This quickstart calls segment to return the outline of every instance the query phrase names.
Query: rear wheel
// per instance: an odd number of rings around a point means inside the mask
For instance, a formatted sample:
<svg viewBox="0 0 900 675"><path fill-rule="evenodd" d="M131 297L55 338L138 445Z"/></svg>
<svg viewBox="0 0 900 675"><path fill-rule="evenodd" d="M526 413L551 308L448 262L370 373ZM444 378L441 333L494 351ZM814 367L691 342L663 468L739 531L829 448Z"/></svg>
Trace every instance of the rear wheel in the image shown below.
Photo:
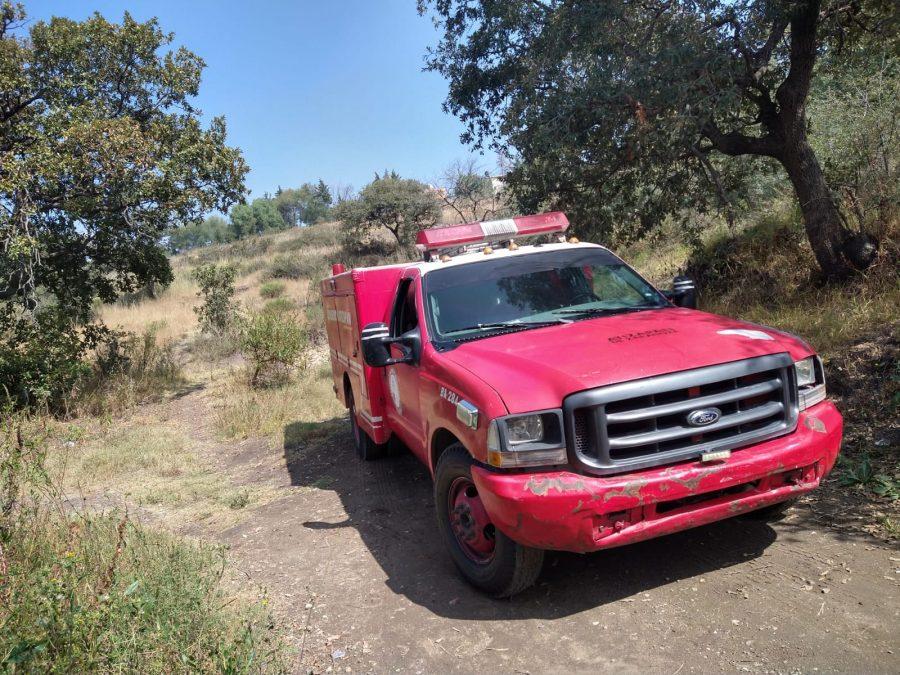
<svg viewBox="0 0 900 675"><path fill-rule="evenodd" d="M452 558L464 577L475 586L495 597L507 597L518 593L534 584L542 568L544 551L520 545L497 530L486 511L471 474L472 458L464 447L459 443L451 445L441 456L435 471L435 501L439 529Z"/></svg>
<svg viewBox="0 0 900 675"><path fill-rule="evenodd" d="M349 410L351 432L356 453L361 460L366 461L371 461L383 457L386 453L387 444L377 444L368 435L365 430L360 427L357 417L357 412L353 395L352 390L348 389L347 395L347 399Z"/></svg>

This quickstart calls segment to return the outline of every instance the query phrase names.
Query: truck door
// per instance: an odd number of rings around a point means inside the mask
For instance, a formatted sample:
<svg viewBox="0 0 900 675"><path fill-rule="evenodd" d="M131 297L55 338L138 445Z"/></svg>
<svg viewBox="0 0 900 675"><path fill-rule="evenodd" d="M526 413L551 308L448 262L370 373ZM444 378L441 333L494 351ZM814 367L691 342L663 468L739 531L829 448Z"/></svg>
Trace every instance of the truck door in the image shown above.
<svg viewBox="0 0 900 675"><path fill-rule="evenodd" d="M425 447L423 425L420 402L420 374L418 364L398 364L385 368L386 388L389 394L386 408L390 426L414 453L420 454ZM417 303L417 290L418 280L414 278L403 278L399 283L390 321L390 333L392 337L398 337L411 332L419 330ZM392 357L399 357L402 353L399 346L391 345Z"/></svg>

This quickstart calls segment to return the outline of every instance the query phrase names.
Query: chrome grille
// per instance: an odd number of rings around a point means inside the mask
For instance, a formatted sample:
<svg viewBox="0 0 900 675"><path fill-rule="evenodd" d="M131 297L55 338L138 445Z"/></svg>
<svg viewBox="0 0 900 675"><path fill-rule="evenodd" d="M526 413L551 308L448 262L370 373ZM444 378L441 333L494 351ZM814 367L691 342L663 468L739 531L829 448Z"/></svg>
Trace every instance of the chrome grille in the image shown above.
<svg viewBox="0 0 900 675"><path fill-rule="evenodd" d="M578 462L595 473L611 473L648 467L695 457L705 452L743 447L789 432L795 427L797 418L797 398L793 362L789 354L776 354L617 384L567 396L564 405L570 450ZM691 426L686 419L691 412L714 407L721 413L719 419L708 426Z"/></svg>

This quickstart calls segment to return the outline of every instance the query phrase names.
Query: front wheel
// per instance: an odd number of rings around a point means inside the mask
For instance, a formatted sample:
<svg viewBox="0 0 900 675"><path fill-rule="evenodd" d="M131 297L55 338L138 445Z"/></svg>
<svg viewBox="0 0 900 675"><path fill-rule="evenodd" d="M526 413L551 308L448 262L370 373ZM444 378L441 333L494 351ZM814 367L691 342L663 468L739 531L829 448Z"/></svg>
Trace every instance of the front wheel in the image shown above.
<svg viewBox="0 0 900 675"><path fill-rule="evenodd" d="M457 443L449 447L440 457L435 473L435 502L439 529L454 562L466 580L494 597L508 597L520 592L534 584L541 570L545 551L520 545L496 529L485 509L471 474L472 458L464 447Z"/></svg>
<svg viewBox="0 0 900 675"><path fill-rule="evenodd" d="M797 502L798 498L794 498L780 502L752 511L746 512L745 517L749 519L767 522L777 522L783 519Z"/></svg>
<svg viewBox="0 0 900 675"><path fill-rule="evenodd" d="M359 425L352 390L347 392L350 422L350 427L356 453L361 460L366 461L372 461L385 456L386 452L387 444L378 444L373 441L365 431Z"/></svg>

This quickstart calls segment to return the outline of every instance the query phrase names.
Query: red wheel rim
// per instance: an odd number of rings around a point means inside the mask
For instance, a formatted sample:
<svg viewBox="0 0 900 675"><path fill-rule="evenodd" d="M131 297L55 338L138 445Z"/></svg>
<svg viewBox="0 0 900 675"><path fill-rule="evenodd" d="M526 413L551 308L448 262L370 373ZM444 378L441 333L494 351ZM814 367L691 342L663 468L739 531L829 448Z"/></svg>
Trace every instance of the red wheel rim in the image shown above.
<svg viewBox="0 0 900 675"><path fill-rule="evenodd" d="M456 539L466 556L475 562L485 564L492 560L495 548L495 527L485 509L476 487L472 480L466 477L458 477L451 484L448 496L448 506L451 527Z"/></svg>

